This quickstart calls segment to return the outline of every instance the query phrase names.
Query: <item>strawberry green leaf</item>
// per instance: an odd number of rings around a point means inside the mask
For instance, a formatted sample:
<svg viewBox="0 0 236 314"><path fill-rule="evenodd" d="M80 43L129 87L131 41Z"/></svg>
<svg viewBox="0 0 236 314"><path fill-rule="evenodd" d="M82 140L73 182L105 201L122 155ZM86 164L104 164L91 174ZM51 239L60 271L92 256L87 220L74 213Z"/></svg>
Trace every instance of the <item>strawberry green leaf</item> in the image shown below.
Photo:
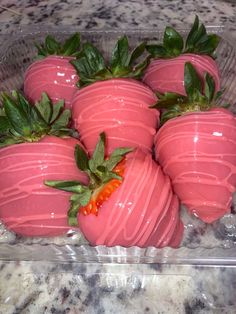
<svg viewBox="0 0 236 314"><path fill-rule="evenodd" d="M204 93L205 91L205 96L206 96L209 102L209 103L213 101L215 92L215 83L213 77L208 74L210 73L206 73L205 78L205 88Z"/></svg>
<svg viewBox="0 0 236 314"><path fill-rule="evenodd" d="M29 119L24 109L20 106L16 105L14 99L5 93L2 93L2 98L6 115L8 118L9 122L14 129L20 134L23 136L29 136L31 132L30 123Z"/></svg>
<svg viewBox="0 0 236 314"><path fill-rule="evenodd" d="M110 70L105 68L97 72L95 76L94 76L96 81L99 80L97 81L109 79L113 77L113 75L110 71ZM89 81L92 82L92 80Z"/></svg>
<svg viewBox="0 0 236 314"><path fill-rule="evenodd" d="M114 150L107 160L104 161L104 164L106 168L110 171L112 171L117 164L123 159L126 154L133 151L135 149L131 148L118 148Z"/></svg>
<svg viewBox="0 0 236 314"><path fill-rule="evenodd" d="M195 32L192 36L192 45L188 47L186 47L186 51L189 52L194 52L192 51L197 50L196 47L197 46L199 42L205 41L208 37L206 33L206 30L204 25L202 24Z"/></svg>
<svg viewBox="0 0 236 314"><path fill-rule="evenodd" d="M77 84L78 87L86 86L97 81L101 81L109 79L116 76L117 74L119 77L119 73L115 74L113 74L107 69L105 68L99 71L95 74L90 76L89 75L87 76L81 72L80 73L80 79Z"/></svg>
<svg viewBox="0 0 236 314"><path fill-rule="evenodd" d="M45 47L47 50L49 54L55 54L53 53L57 54L60 48L60 44L55 40L55 38L50 35L48 35L45 40Z"/></svg>
<svg viewBox="0 0 236 314"><path fill-rule="evenodd" d="M41 59L45 58L48 54L46 51L45 47L42 45L40 45L36 43L34 43L35 47L37 48L38 52L37 58L40 59Z"/></svg>
<svg viewBox="0 0 236 314"><path fill-rule="evenodd" d="M213 107L218 105L214 102L216 102L217 98L221 96L222 91L215 93L215 83L213 77L207 72L204 77L204 81L202 82L196 71L191 63L185 63L184 79L185 89L188 96L183 96L176 94L169 93L165 93L164 95L157 93L158 98L158 102L152 107L162 110L161 119L161 125L170 119L181 115L187 112L206 111Z"/></svg>
<svg viewBox="0 0 236 314"><path fill-rule="evenodd" d="M99 78L97 76L101 75L100 73L104 72L104 74L107 74L107 71L105 67L105 63L102 55L98 50L96 47L89 43L85 43L83 46L83 49L79 58L75 60L72 60L71 63L75 68L79 75L80 79L77 86L81 86L86 85L95 81L95 77L97 79Z"/></svg>
<svg viewBox="0 0 236 314"><path fill-rule="evenodd" d="M112 76L115 77L122 77L120 76L124 77L124 76L128 77L130 72L130 68L128 67L115 67L117 68L113 68L112 71Z"/></svg>
<svg viewBox="0 0 236 314"><path fill-rule="evenodd" d="M112 54L111 61L106 64L104 59L102 55L95 46L89 43L84 44L80 53L76 60L72 60L71 63L75 68L80 78L79 82L77 83L78 87L86 86L87 85L99 81L107 80L113 78L123 77L128 78L140 78L143 73L149 62L149 57L146 57L143 61L138 64L137 60L144 52L144 42L137 47L130 53L129 50L128 38L124 36L118 40L113 50Z"/></svg>
<svg viewBox="0 0 236 314"><path fill-rule="evenodd" d="M74 34L66 40L62 47L63 55L66 56L73 56L77 54L80 46L80 34L78 33L76 33Z"/></svg>
<svg viewBox="0 0 236 314"><path fill-rule="evenodd" d="M103 164L105 169L107 169L105 170L111 172L114 168L123 158L123 156L119 156L120 155L116 156L110 156L109 159L105 160ZM98 169L100 170L99 166ZM105 171L104 172L105 174Z"/></svg>
<svg viewBox="0 0 236 314"><path fill-rule="evenodd" d="M176 30L171 27L166 27L164 34L163 45L166 50L173 56L178 56L182 51L184 46L184 42L182 37Z"/></svg>
<svg viewBox="0 0 236 314"><path fill-rule="evenodd" d="M112 154L108 158L104 159L106 139L105 132L101 133L95 150L91 159L89 161L85 152L80 146L76 145L75 150L75 158L77 166L80 170L84 171L88 174L90 181L88 186L83 185L78 181L45 181L45 185L58 189L74 193L70 198L70 208L68 212L68 223L71 225L77 225L77 214L80 209L86 214L92 212L90 207L97 206L96 197L104 187L104 185L114 179L119 180L123 180L122 176L116 173L117 169L113 171L113 168L123 159L125 155L133 150L132 148L121 148L114 150ZM89 204L92 197L93 199L93 203ZM119 186L116 181L116 187ZM87 208L86 205L90 205Z"/></svg>
<svg viewBox="0 0 236 314"><path fill-rule="evenodd" d="M83 148L79 145L76 145L75 148L75 152L74 152L76 164L78 168L82 171L87 171L89 168L88 164L88 160L89 160L87 155Z"/></svg>
<svg viewBox="0 0 236 314"><path fill-rule="evenodd" d="M177 105L173 107L166 111L167 112L162 113L160 123L161 126L167 121L170 119L174 118L181 115L181 108Z"/></svg>
<svg viewBox="0 0 236 314"><path fill-rule="evenodd" d="M87 62L87 69L89 69L89 73L92 74L94 74L105 68L105 64L104 59L102 55L98 50L97 48L92 45L88 43L85 43L83 47L83 51L85 58Z"/></svg>
<svg viewBox="0 0 236 314"><path fill-rule="evenodd" d="M104 132L100 134L99 140L97 144L92 157L89 161L89 166L92 172L96 173L97 167L103 163L104 162L105 152L105 134Z"/></svg>
<svg viewBox="0 0 236 314"><path fill-rule="evenodd" d="M107 170L105 166L104 167L104 162L103 165L99 165L96 169L98 171L103 174L106 173Z"/></svg>
<svg viewBox="0 0 236 314"><path fill-rule="evenodd" d="M6 134L8 133L10 128L11 128L11 123L10 125L9 121L6 116L0 116L0 134Z"/></svg>
<svg viewBox="0 0 236 314"><path fill-rule="evenodd" d="M47 124L48 123L52 120L51 119L53 111L53 106L49 98L46 93L42 93L41 100L37 102L36 103L35 105L39 112L40 112L41 116L44 120Z"/></svg>
<svg viewBox="0 0 236 314"><path fill-rule="evenodd" d="M53 124L59 117L63 110L64 106L64 102L63 100L59 100L56 104L53 104L53 110L51 115L50 124Z"/></svg>
<svg viewBox="0 0 236 314"><path fill-rule="evenodd" d="M127 36L124 36L118 40L112 53L111 66L112 72L118 67L127 67L129 64L130 59L129 54L129 49L128 40Z"/></svg>
<svg viewBox="0 0 236 314"><path fill-rule="evenodd" d="M157 93L158 101L153 105L149 108L164 109L169 109L171 105L172 106L178 104L180 104L188 101L186 97L182 95L175 93L174 93L167 92L162 95L162 94Z"/></svg>
<svg viewBox="0 0 236 314"><path fill-rule="evenodd" d="M212 35L208 35L208 37L202 41L197 44L197 51L199 54L210 55L214 57L214 52L216 49L218 45L220 40L219 36L218 36L214 34L210 34ZM195 52L194 50L191 52Z"/></svg>
<svg viewBox="0 0 236 314"><path fill-rule="evenodd" d="M109 173L105 173L103 177L103 182L104 184L112 180L113 179L119 180L122 181L122 177L116 174L117 173L110 172Z"/></svg>
<svg viewBox="0 0 236 314"><path fill-rule="evenodd" d="M92 192L90 189L86 189L83 193L82 192L79 199L79 203L83 206L86 206L89 202L91 198Z"/></svg>
<svg viewBox="0 0 236 314"><path fill-rule="evenodd" d="M0 127L0 134L1 142L10 143L33 142L38 141L46 135L52 135L61 137L70 135L70 130L66 127L69 123L71 114L69 109L63 111L61 103L57 104L54 107L46 94L42 94L42 98L34 105L30 104L20 92L13 91L11 96L6 93L2 93L2 102L5 116L8 122L8 132L4 131ZM6 119L1 118L4 129L6 124ZM14 141L8 141L11 137Z"/></svg>
<svg viewBox="0 0 236 314"><path fill-rule="evenodd" d="M77 226L78 224L77 215L79 210L80 204L79 199L79 195L75 194L73 194L70 199L70 208L69 208L67 216L68 216L68 225L73 226Z"/></svg>
<svg viewBox="0 0 236 314"><path fill-rule="evenodd" d="M65 109L60 115L57 119L58 120L55 120L51 127L53 129L60 129L69 124L71 117L71 110L67 109Z"/></svg>
<svg viewBox="0 0 236 314"><path fill-rule="evenodd" d="M79 74L81 80L81 77L85 79L87 76L88 75L92 75L92 73L90 69L89 65L85 56L81 55L79 59L71 60L70 62L74 67Z"/></svg>
<svg viewBox="0 0 236 314"><path fill-rule="evenodd" d="M131 75L131 76L129 75L128 77L133 77L134 75L136 79L138 79L142 77L144 71L147 67L150 61L149 57L148 59L147 57L144 61L134 67L133 72Z"/></svg>
<svg viewBox="0 0 236 314"><path fill-rule="evenodd" d="M18 107L23 111L24 111L27 116L29 116L31 112L31 108L32 108L29 103L23 96L21 93L17 93L16 91L12 91L12 95L13 99L16 99L18 103Z"/></svg>
<svg viewBox="0 0 236 314"><path fill-rule="evenodd" d="M72 196L70 198L70 208L68 212L68 224L71 226L76 226L78 225L78 221L77 217L79 210L80 206L85 206L89 203L91 196L91 191L89 190L85 190L83 193L79 194L72 194Z"/></svg>
<svg viewBox="0 0 236 314"><path fill-rule="evenodd" d="M199 20L197 15L195 19L194 23L187 38L184 52L187 53L192 53L208 55L214 58L215 56L215 51L220 41L220 37L218 35L214 34L207 34L205 26L203 24L199 25Z"/></svg>
<svg viewBox="0 0 236 314"><path fill-rule="evenodd" d="M207 100L206 96L201 93L202 92L197 89L194 89L193 94L191 101L191 102L196 104L195 108L198 108L198 106L200 111L200 105L199 107L198 102L204 104L202 103L206 103L207 105Z"/></svg>
<svg viewBox="0 0 236 314"><path fill-rule="evenodd" d="M116 148L111 154L109 158L110 159L114 157L119 156L123 157L128 153L132 152L134 149L135 148L123 147L119 147L121 148Z"/></svg>
<svg viewBox="0 0 236 314"><path fill-rule="evenodd" d="M44 44L39 44L35 43L35 45L38 51L38 56L39 58L43 58L49 55L71 56L74 57L79 54L80 42L80 35L79 33L75 33L70 37L63 43L62 44L55 39L52 35L48 35L45 40Z"/></svg>
<svg viewBox="0 0 236 314"><path fill-rule="evenodd" d="M58 180L56 181L48 180L47 180L43 183L47 186L59 189L60 190L61 190L74 193L82 193L88 188L82 184L78 181L62 181Z"/></svg>
<svg viewBox="0 0 236 314"><path fill-rule="evenodd" d="M142 56L142 55L145 51L146 44L143 42L137 46L131 53L130 59L129 63L132 64L141 56Z"/></svg>
<svg viewBox="0 0 236 314"><path fill-rule="evenodd" d="M4 148L4 147L16 144L19 144L24 142L23 139L16 139L12 137L8 136L1 138L0 136L0 148Z"/></svg>
<svg viewBox="0 0 236 314"><path fill-rule="evenodd" d="M164 58L168 57L168 52L166 48L162 45L157 45L159 44L155 45L154 44L150 45L146 45L146 49L153 58Z"/></svg>
<svg viewBox="0 0 236 314"><path fill-rule="evenodd" d="M186 48L192 47L194 44L195 39L195 35L198 30L199 24L199 19L197 15L196 14L195 19L193 25L187 37L186 42Z"/></svg>
<svg viewBox="0 0 236 314"><path fill-rule="evenodd" d="M24 111L28 119L28 123L31 130L31 133L37 132L41 132L43 130L47 129L47 124L46 122L37 108L37 104L36 102L36 106L32 106L25 98L21 93L14 91L12 93L13 98L12 99L15 104L19 109ZM12 129L11 132L13 132ZM40 101L39 104L40 106Z"/></svg>
<svg viewBox="0 0 236 314"><path fill-rule="evenodd" d="M196 16L192 27L185 41L182 37L176 30L171 27L166 27L163 38L163 44L151 44L146 45L146 49L150 54L154 58L172 58L185 53L205 54L215 58L215 51L219 43L220 39L219 35L213 34L207 34L206 27L202 24L200 25L198 16Z"/></svg>
<svg viewBox="0 0 236 314"><path fill-rule="evenodd" d="M29 116L31 128L31 135L29 135L29 139L33 134L41 134L49 132L50 128L46 121L43 118L41 114L36 106L32 107L31 111L29 115Z"/></svg>
<svg viewBox="0 0 236 314"><path fill-rule="evenodd" d="M196 92L197 91L201 92L202 87L201 85L201 81L195 69L191 63L190 62L186 62L185 64L184 77L184 82L185 88L187 95L190 100L190 102L194 99L194 95Z"/></svg>

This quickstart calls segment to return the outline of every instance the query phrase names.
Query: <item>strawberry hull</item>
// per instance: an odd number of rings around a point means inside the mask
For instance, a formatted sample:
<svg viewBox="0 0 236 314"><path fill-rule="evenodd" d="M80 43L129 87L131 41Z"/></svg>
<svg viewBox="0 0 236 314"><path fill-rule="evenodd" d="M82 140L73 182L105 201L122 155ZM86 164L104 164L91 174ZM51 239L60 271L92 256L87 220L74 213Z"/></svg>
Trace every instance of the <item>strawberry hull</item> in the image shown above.
<svg viewBox="0 0 236 314"><path fill-rule="evenodd" d="M71 105L71 101L74 94L77 89L76 84L78 82L79 78L74 68L69 61L73 59L72 57L53 56L49 56L45 58L37 61L30 65L25 74L24 83L24 92L27 98L33 103L39 100L41 97L42 92L46 92L53 102L54 103L58 102L61 99L65 101L65 107L70 109Z"/></svg>
<svg viewBox="0 0 236 314"><path fill-rule="evenodd" d="M220 81L218 69L216 62L209 56L192 54L184 54L177 57L169 59L157 59L152 60L145 73L142 81L155 91L162 93L169 92L177 93L182 95L186 95L184 84L184 66L186 62L190 62L195 68L199 76L203 79L205 73L208 72L213 78L215 82L215 90L218 91L220 90Z"/></svg>
<svg viewBox="0 0 236 314"><path fill-rule="evenodd" d="M76 144L79 144L77 140L70 138L63 139L46 135L40 142L17 144L0 149L0 167L2 181L0 179L0 218L8 228L18 234L25 236L55 236L65 234L70 228L67 222L67 214L69 198L69 193L52 189L44 185L44 180L65 178L67 180L73 180L78 179L87 184L87 177L81 172L77 168L74 161L74 148Z"/></svg>
<svg viewBox="0 0 236 314"><path fill-rule="evenodd" d="M165 173L169 175L172 180L174 190L180 199L182 203L186 205L190 213L195 215L205 222L210 223L218 219L230 211L230 207L232 202L232 195L235 190L236 184L236 119L229 111L222 109L216 109L206 112L197 112L188 114L168 121L159 131L155 139L155 150L156 158L162 166Z"/></svg>
<svg viewBox="0 0 236 314"><path fill-rule="evenodd" d="M104 202L100 208L97 216L92 214L85 216L81 213L78 214L79 227L89 242L93 245L100 245L113 246L118 245L126 247L134 246L145 247L151 246L158 247L170 246L174 247L178 247L182 239L183 229L183 225L179 217L179 204L176 196L173 194L169 178L164 175L159 165L152 160L151 154L146 154L140 150L136 151L127 155L126 158L124 178L122 183L106 202Z"/></svg>
<svg viewBox="0 0 236 314"><path fill-rule="evenodd" d="M85 87L78 91L74 96L72 104L72 114L75 125L81 136L81 140L85 145L89 153L92 153L96 145L97 139L100 133L104 131L107 137L107 153L111 153L115 148L124 146L139 147L147 152L151 152L155 133L159 123L159 112L148 107L153 105L157 99L154 93L147 87L143 84L132 79L113 79L111 80L97 82Z"/></svg>

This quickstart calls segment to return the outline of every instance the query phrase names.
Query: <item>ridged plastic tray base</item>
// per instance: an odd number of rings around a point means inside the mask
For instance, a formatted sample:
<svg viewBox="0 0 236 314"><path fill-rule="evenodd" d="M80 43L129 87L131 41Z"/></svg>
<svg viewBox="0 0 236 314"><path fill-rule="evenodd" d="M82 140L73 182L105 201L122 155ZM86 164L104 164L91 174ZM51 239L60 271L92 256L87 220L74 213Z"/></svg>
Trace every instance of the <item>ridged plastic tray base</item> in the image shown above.
<svg viewBox="0 0 236 314"><path fill-rule="evenodd" d="M231 216L210 226L204 224L191 217L185 218L185 237L180 249L165 248L157 249L152 247L145 249L134 247L129 248L117 247L106 247L102 246L92 247L82 241L68 241L64 238L33 241L12 236L5 238L4 231L0 232L0 260L28 260L67 262L67 261L76 262L121 263L158 263L220 265L236 265L236 227L235 210ZM24 71L34 59L37 53L33 43L44 39L47 34L54 34L59 40L78 30L72 28L50 29L46 27L29 29L25 27L17 34L0 38L0 90L22 89ZM208 31L220 34L222 39L217 52L218 57L217 61L221 74L222 86L226 89L221 103L231 103L231 110L236 112L236 51L232 40L226 31L221 27L208 27ZM106 56L110 55L110 50L117 38L123 32L103 31L91 32L81 31L82 38L86 38L95 43L104 51ZM130 40L131 46L143 40L160 38L162 30L154 31L146 30L125 32Z"/></svg>

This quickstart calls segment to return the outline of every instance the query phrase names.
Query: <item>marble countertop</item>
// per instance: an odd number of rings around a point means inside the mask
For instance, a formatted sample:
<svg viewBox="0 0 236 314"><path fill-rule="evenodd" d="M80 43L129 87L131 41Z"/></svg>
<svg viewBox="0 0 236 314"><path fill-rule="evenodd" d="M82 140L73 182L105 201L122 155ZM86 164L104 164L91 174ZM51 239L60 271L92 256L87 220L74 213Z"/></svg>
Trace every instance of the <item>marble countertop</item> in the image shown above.
<svg viewBox="0 0 236 314"><path fill-rule="evenodd" d="M152 29L158 26L163 26L167 24L186 26L192 23L194 15L198 14L201 20L209 25L224 25L235 26L236 22L236 4L234 0L206 0L202 1L186 0L148 0L144 1L134 0L127 1L123 0L96 0L92 1L80 0L65 0L61 1L55 0L48 1L28 0L17 1L11 0L1 0L0 7L7 7L9 11L0 8L0 16L1 32L14 31L18 29L18 25L41 24L53 26L62 25L69 25L78 26L79 29L128 29L132 28L147 29Z"/></svg>
<svg viewBox="0 0 236 314"><path fill-rule="evenodd" d="M58 314L75 313L162 313L184 313L188 314L207 313L235 313L236 305L236 267L209 267L161 265L157 264L145 265L78 264L74 263L63 264L35 262L0 262L0 314L53 313ZM10 0L1 0L0 5L9 9L0 8L0 33L16 32L20 26L35 24L54 25L69 25L78 26L78 29L152 29L157 26L169 24L189 26L192 22L194 14L198 14L202 21L210 25L227 25L235 35L236 24L236 1L208 0L201 1L187 0L167 0L159 1L151 0L141 1L131 0L87 1L83 0L73 1L66 0L60 1L53 0L49 1L27 0L18 1Z"/></svg>
<svg viewBox="0 0 236 314"><path fill-rule="evenodd" d="M96 314L108 313L149 314L165 313L190 314L205 314L210 313L235 314L235 301L236 271L232 268L220 267L211 268L207 267L175 266L153 264L149 265L134 265L68 264L18 262L0 263L0 313L24 314L29 313L75 314L79 313Z"/></svg>

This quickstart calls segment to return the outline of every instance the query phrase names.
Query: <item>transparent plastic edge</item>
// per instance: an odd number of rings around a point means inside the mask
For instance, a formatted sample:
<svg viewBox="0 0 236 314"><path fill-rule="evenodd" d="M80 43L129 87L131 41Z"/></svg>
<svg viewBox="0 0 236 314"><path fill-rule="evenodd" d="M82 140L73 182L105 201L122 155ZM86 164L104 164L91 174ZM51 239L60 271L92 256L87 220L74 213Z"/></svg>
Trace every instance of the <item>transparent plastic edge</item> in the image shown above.
<svg viewBox="0 0 236 314"><path fill-rule="evenodd" d="M236 265L235 246L229 249L209 248L183 248L173 249L168 247L160 249L149 247L145 249L137 247L126 248L118 246L112 247L98 246L94 247L87 245L76 246L72 245L62 245L48 244L46 245L36 244L28 246L20 244L10 245L12 244L1 244L0 260L8 261L11 260L34 261L76 262L79 263L119 263L124 264L128 263L135 264L147 264L152 263L171 264L206 265Z"/></svg>
<svg viewBox="0 0 236 314"><path fill-rule="evenodd" d="M236 251L235 247L229 248L182 248L176 249L166 248L158 249L151 247L144 249L136 247L126 248L117 246L111 248L103 246L92 247L88 245L77 246L71 245L65 245L59 246L55 244L49 244L45 245L37 244L30 245L16 244L15 245L2 243L0 245L0 260L7 261L12 260L35 261L77 262L90 263L131 263L138 264L146 263L184 264L197 265L236 265ZM30 34L36 34L43 31L47 33L56 32L73 32L77 30L82 34L109 33L118 35L124 33L130 34L134 33L153 34L163 31L163 26L154 30L147 29L111 30L80 30L70 26L48 27L41 28L38 26L21 26L16 33L12 34L10 40L7 34L0 34L0 42L4 41L0 47L0 62L7 46L13 41ZM229 34L227 34L227 29L222 25L216 26L207 26L207 30L223 34L224 38L233 45ZM179 31L185 32L187 31L177 27Z"/></svg>

